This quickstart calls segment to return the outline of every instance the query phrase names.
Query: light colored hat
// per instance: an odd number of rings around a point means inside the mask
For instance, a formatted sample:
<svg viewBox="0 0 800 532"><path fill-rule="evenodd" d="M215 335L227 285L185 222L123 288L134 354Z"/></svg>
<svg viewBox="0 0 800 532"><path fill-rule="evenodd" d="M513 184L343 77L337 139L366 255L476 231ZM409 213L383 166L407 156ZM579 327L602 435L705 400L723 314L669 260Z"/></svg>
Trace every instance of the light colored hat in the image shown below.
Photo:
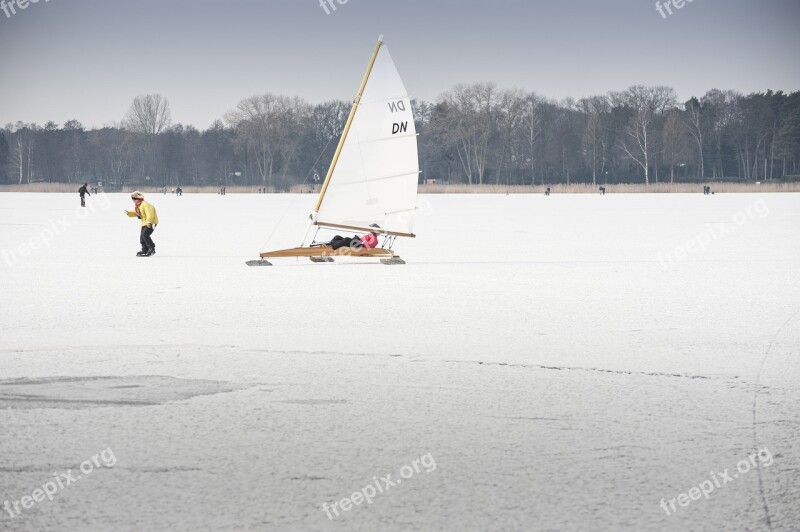
<svg viewBox="0 0 800 532"><path fill-rule="evenodd" d="M143 194L139 191L135 191L131 194L131 198L134 199L144 199L144 198Z"/></svg>

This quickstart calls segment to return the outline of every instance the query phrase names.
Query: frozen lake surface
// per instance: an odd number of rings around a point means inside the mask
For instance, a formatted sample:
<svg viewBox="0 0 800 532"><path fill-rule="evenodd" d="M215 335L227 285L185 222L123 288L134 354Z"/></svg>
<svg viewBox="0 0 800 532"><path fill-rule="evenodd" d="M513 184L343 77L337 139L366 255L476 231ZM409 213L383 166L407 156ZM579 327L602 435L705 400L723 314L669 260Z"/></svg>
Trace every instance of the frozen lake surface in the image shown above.
<svg viewBox="0 0 800 532"><path fill-rule="evenodd" d="M312 195L147 195L159 213L156 257L138 259L138 222L121 214L132 203L126 194L93 197L82 211L76 194L0 194L0 506L0 530L798 530L800 516L800 194L687 195L421 195L416 239L399 241L396 248L408 264L392 267L355 261L321 265L289 258L268 269L244 266L262 250L298 245L315 199ZM76 478L45 499L35 491L71 470Z"/></svg>

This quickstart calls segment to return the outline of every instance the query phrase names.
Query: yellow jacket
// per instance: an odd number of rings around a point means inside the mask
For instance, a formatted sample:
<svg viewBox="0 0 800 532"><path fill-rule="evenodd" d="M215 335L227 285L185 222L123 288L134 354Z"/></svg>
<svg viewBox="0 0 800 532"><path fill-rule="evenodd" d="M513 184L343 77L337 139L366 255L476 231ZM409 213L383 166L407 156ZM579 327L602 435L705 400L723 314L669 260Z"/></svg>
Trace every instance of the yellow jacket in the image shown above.
<svg viewBox="0 0 800 532"><path fill-rule="evenodd" d="M139 210L141 217L141 226L145 226L149 224L157 225L159 223L155 207L151 204L143 200L139 206ZM126 211L129 217L136 217L138 213L134 210L132 211Z"/></svg>

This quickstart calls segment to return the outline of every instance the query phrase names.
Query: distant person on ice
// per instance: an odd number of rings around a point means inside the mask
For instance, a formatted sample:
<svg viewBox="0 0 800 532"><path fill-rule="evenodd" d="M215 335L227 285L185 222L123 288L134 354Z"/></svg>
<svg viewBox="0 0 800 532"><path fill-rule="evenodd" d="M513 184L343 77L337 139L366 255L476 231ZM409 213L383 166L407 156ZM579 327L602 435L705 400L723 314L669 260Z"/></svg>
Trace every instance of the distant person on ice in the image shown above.
<svg viewBox="0 0 800 532"><path fill-rule="evenodd" d="M141 228L140 237L141 251L135 255L145 257L151 256L155 254L155 245L151 237L158 223L157 213L154 206L144 201L144 197L141 192L136 191L132 193L131 198L134 202L135 208L133 211L124 210L125 214L130 217L136 217L141 220Z"/></svg>
<svg viewBox="0 0 800 532"><path fill-rule="evenodd" d="M88 190L88 183L84 183L79 189L79 193L81 202L81 207L85 207L85 195L91 195Z"/></svg>

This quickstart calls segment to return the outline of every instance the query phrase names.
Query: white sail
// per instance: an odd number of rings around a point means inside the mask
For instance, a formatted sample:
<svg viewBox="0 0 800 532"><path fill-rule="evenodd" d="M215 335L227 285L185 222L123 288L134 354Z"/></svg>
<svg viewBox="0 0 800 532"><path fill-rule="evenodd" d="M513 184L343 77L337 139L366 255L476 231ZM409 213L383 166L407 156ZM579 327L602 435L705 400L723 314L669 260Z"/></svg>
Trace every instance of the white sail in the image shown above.
<svg viewBox="0 0 800 532"><path fill-rule="evenodd" d="M366 229L372 224L377 224L385 231L406 234L413 234L413 218L416 202L419 169L416 134L410 99L386 46L380 47L362 96L316 217L318 225L335 225Z"/></svg>

